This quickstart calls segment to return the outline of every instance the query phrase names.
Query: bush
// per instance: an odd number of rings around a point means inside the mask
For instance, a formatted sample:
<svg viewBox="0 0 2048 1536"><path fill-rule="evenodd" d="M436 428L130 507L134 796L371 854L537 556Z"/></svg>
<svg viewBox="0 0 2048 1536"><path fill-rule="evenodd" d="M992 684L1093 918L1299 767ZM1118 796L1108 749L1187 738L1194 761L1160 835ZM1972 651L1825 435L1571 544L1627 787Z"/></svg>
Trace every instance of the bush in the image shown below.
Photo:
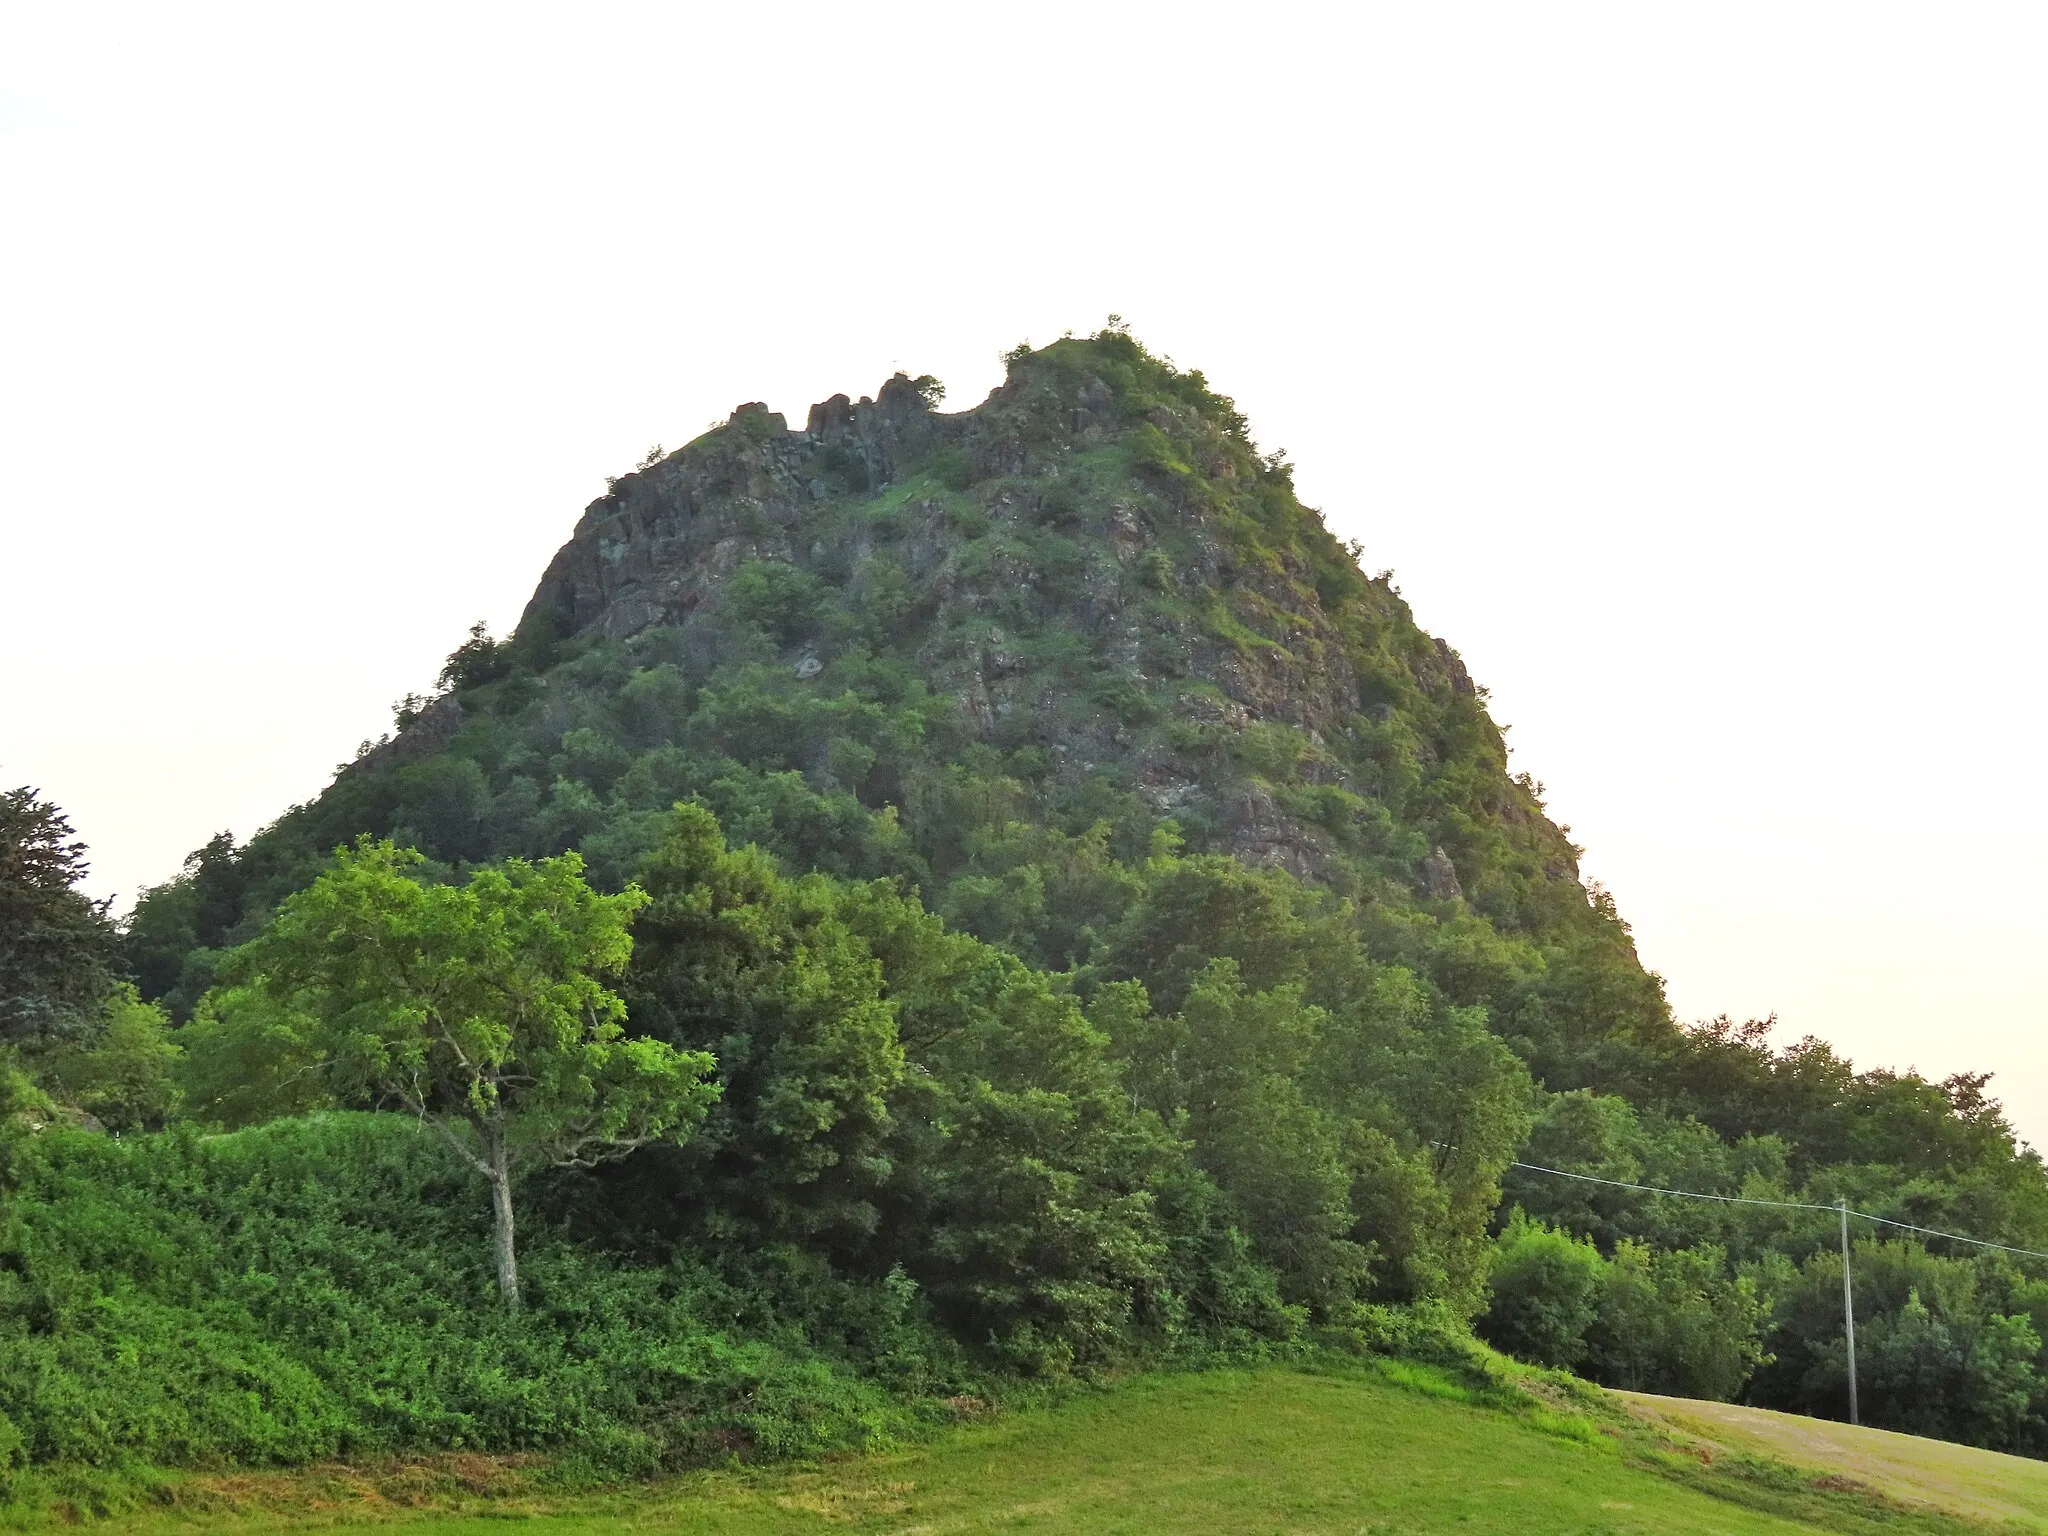
<svg viewBox="0 0 2048 1536"><path fill-rule="evenodd" d="M794 566L779 562L754 560L741 565L728 583L726 595L734 613L745 623L761 628L783 644L808 634L816 625L824 598L824 587L817 577Z"/></svg>
<svg viewBox="0 0 2048 1536"><path fill-rule="evenodd" d="M1585 1334L1594 1320L1606 1265L1593 1245L1561 1230L1530 1220L1517 1207L1496 1244L1489 1281L1490 1303L1477 1324L1481 1335L1498 1348L1525 1361L1562 1368L1574 1367L1586 1354Z"/></svg>
<svg viewBox="0 0 2048 1536"><path fill-rule="evenodd" d="M959 1390L957 1355L922 1322L914 1289L837 1281L814 1264L723 1275L685 1253L634 1268L536 1231L527 1254L528 1310L510 1316L494 1298L473 1183L426 1129L395 1115L328 1114L207 1138L185 1129L124 1141L54 1128L12 1144L14 1187L0 1244L0 1457L102 1464L132 1456L163 1464L279 1463L400 1449L562 1449L628 1471L733 1454L810 1455L884 1440L915 1417L891 1388ZM853 1364L852 1355L903 1361L895 1382Z"/></svg>
<svg viewBox="0 0 2048 1536"><path fill-rule="evenodd" d="M45 1069L45 1078L66 1099L113 1131L160 1128L179 1103L179 1091L175 1080L181 1051L171 1036L168 1019L157 1005L141 1001L132 985L122 984L108 1004L104 1028L90 1049L67 1045L54 1051Z"/></svg>
<svg viewBox="0 0 2048 1536"><path fill-rule="evenodd" d="M973 467L966 454L957 448L948 447L931 456L928 472L946 488L957 493L966 491L974 482Z"/></svg>
<svg viewBox="0 0 2048 1536"><path fill-rule="evenodd" d="M1729 1276L1722 1251L1712 1246L1661 1252L1624 1239L1605 1270L1597 1300L1597 1314L1588 1335L1587 1373L1606 1385L1686 1397L1733 1400L1766 1355L1760 1338L1769 1309L1750 1278Z"/></svg>
<svg viewBox="0 0 2048 1536"><path fill-rule="evenodd" d="M441 688L459 692L482 686L509 674L513 663L510 645L493 640L484 621L480 620L471 627L466 640L447 657L437 680Z"/></svg>

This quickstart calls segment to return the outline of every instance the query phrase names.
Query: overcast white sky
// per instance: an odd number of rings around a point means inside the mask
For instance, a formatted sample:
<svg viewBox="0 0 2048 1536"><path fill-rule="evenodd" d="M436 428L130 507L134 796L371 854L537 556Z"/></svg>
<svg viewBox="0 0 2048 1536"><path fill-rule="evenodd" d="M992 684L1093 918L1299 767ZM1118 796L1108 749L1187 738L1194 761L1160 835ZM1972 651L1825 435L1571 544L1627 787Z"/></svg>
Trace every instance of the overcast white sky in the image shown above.
<svg viewBox="0 0 2048 1536"><path fill-rule="evenodd" d="M96 889L129 898L219 828L245 836L323 783L480 616L506 627L603 478L755 398L789 414L904 369L937 373L964 407L999 381L999 351L1124 314L1142 338L1235 396L1263 444L1291 452L1302 490L1463 654L1660 973L1681 1016L1779 1014L1784 1038L1818 1032L1864 1063L1986 1069L2029 1137L2048 1145L2048 815L2040 683L2048 343L2048 13L2033 5L1029 5L100 5L0 2L0 777L43 787L94 846Z"/></svg>

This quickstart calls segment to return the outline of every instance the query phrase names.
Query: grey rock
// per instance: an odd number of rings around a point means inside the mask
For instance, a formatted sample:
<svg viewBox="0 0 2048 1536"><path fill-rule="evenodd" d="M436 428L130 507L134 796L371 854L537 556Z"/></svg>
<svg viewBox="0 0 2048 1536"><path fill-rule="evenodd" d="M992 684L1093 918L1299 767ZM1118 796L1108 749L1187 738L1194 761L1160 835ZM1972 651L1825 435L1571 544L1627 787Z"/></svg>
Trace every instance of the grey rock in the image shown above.
<svg viewBox="0 0 2048 1536"><path fill-rule="evenodd" d="M343 775L375 772L428 758L441 751L460 730L464 718L461 706L452 694L444 694L429 702L403 731L363 753L341 770Z"/></svg>
<svg viewBox="0 0 2048 1536"><path fill-rule="evenodd" d="M1423 863L1422 868L1425 890L1432 899L1447 900L1460 898L1463 894L1453 863L1443 848L1439 845Z"/></svg>

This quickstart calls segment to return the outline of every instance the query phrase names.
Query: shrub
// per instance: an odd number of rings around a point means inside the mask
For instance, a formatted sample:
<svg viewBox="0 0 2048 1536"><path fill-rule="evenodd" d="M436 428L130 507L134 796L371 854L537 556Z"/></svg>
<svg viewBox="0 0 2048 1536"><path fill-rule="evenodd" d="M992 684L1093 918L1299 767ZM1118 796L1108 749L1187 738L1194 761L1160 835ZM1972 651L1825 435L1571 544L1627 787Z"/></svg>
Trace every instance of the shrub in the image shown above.
<svg viewBox="0 0 2048 1536"><path fill-rule="evenodd" d="M479 620L471 628L465 641L447 657L437 681L441 688L459 692L478 687L509 674L513 661L509 646L493 640L484 621Z"/></svg>
<svg viewBox="0 0 2048 1536"><path fill-rule="evenodd" d="M810 573L784 562L749 560L736 571L727 586L727 599L741 621L761 628L782 643L793 641L815 628L824 594L822 582Z"/></svg>
<svg viewBox="0 0 2048 1536"><path fill-rule="evenodd" d="M959 1391L958 1356L923 1323L915 1293L835 1280L817 1265L776 1267L757 1256L746 1274L723 1275L683 1253L630 1267L548 1232L533 1235L525 1269L529 1309L513 1315L497 1304L482 1242L484 1214L464 1171L433 1133L398 1115L328 1114L207 1138L185 1129L124 1141L55 1128L16 1144L8 1223L0 1236L0 1457L103 1464L129 1455L164 1464L274 1463L402 1449L564 1449L627 1471L739 1453L806 1455L875 1443L911 1422L891 1386ZM855 1354L901 1362L897 1382L852 1363Z"/></svg>
<svg viewBox="0 0 2048 1536"><path fill-rule="evenodd" d="M141 1001L132 985L123 984L108 1003L104 1028L91 1048L59 1047L45 1067L45 1077L64 1097L113 1131L159 1128L178 1105L176 1077L181 1049L171 1037L168 1020L157 1005Z"/></svg>
<svg viewBox="0 0 2048 1536"><path fill-rule="evenodd" d="M973 484L974 476L972 465L966 454L959 449L950 447L942 450L932 456L928 472L950 491L963 492Z"/></svg>
<svg viewBox="0 0 2048 1536"><path fill-rule="evenodd" d="M1596 1301L1607 1266L1591 1243L1527 1218L1517 1207L1497 1242L1489 1279L1490 1301L1478 1324L1482 1336L1502 1350L1526 1361L1562 1368L1574 1367L1586 1354L1586 1334L1596 1315Z"/></svg>
<svg viewBox="0 0 2048 1536"><path fill-rule="evenodd" d="M1587 1373L1606 1385L1694 1398L1733 1400L1766 1356L1760 1335L1769 1311L1750 1278L1729 1276L1723 1252L1716 1247L1660 1251L1623 1239L1603 1275L1597 1299L1597 1314L1587 1335Z"/></svg>

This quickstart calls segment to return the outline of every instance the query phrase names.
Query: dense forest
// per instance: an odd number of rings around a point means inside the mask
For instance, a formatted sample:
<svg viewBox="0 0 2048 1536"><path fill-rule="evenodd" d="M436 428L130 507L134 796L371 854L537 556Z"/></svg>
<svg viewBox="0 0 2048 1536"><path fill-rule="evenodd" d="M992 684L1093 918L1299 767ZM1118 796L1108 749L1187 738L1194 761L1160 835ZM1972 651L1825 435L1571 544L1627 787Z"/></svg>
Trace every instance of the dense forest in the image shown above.
<svg viewBox="0 0 2048 1536"><path fill-rule="evenodd" d="M937 381L897 376L873 400L824 402L799 432L760 405L608 485L502 641L477 626L383 738L245 845L221 834L117 924L79 893L85 851L53 804L24 788L0 806L0 1463L268 1461L417 1447L551 1448L621 1468L875 1443L1023 1383L1166 1362L1356 1349L1457 1353L1469 1337L1606 1383L1843 1416L1842 1264L1833 1214L1682 1200L1623 1184L1853 1208L2025 1249L2048 1249L2048 1180L1977 1078L1857 1070L1816 1039L1775 1047L1767 1024L1676 1023L1608 896L1589 886L1458 657L1297 498L1284 455L1258 452L1232 403L1112 327L1010 356L1007 382L976 410L942 414ZM2029 1259L1859 1230L1854 1258L1864 1421L2048 1456L2048 1277Z"/></svg>

